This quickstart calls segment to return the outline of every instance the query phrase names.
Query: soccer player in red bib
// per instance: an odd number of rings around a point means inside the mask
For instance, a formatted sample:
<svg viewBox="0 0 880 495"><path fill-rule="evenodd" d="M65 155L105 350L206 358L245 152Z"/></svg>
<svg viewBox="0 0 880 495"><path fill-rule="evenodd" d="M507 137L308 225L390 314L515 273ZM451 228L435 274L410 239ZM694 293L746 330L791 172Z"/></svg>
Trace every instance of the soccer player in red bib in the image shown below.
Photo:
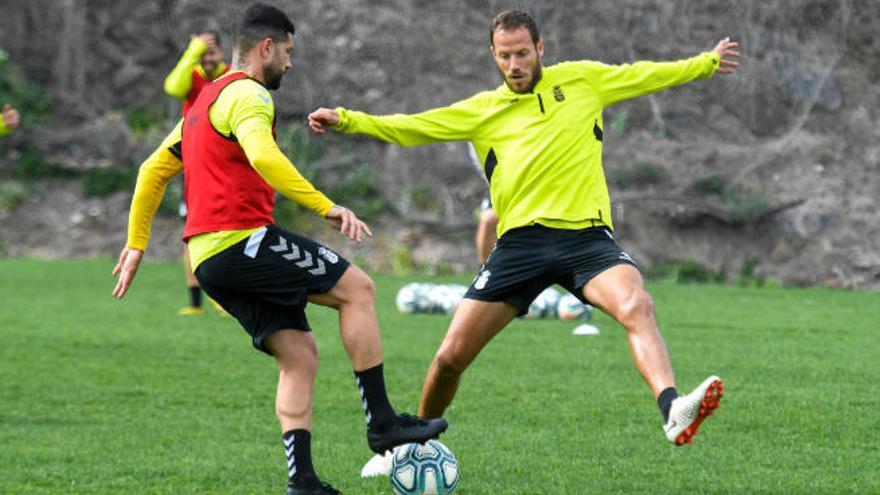
<svg viewBox="0 0 880 495"><path fill-rule="evenodd" d="M427 441L443 432L448 424L442 419L424 420L394 411L384 386L381 343L375 310L373 282L365 273L330 248L308 238L275 226L272 214L276 191L327 219L333 227L357 243L372 235L367 225L345 207L334 203L304 179L275 143L275 109L269 90L277 89L289 67L295 26L281 10L262 4L254 4L244 14L236 30L233 71L206 86L177 127L140 168L130 213L128 240L112 273L119 278L112 295L122 299L128 290L137 271L149 238L150 224L170 179L184 170L188 211L183 237L188 246L195 274L205 292L240 322L250 336L254 347L276 358L280 371L276 402L288 467L287 495L335 494L339 492L318 478L311 458L312 396L318 360L317 346L304 310L308 301L339 310L340 334L351 361L366 417L368 446L375 452L384 452L404 443Z"/></svg>
<svg viewBox="0 0 880 495"><path fill-rule="evenodd" d="M207 31L198 35L192 36L188 46L174 68L166 78L164 86L166 93L182 101L181 114L185 115L195 102L202 89L208 84L228 72L230 68L224 61L224 55L219 34L214 31ZM186 283L189 293L190 304L180 309L179 314L183 316L199 315L204 313L200 286L192 271L187 244L183 244L183 258L182 258ZM186 218L187 208L185 201L181 201L180 208L181 217Z"/></svg>

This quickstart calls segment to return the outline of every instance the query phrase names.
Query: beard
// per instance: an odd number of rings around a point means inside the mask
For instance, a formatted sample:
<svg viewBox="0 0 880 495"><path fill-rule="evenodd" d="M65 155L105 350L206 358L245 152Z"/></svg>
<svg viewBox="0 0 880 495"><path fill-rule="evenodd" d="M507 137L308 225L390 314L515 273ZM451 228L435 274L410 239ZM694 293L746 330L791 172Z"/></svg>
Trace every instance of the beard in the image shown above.
<svg viewBox="0 0 880 495"><path fill-rule="evenodd" d="M268 89L273 90L277 90L280 86L282 80L285 73L285 71L275 64L272 64L264 70L265 85Z"/></svg>
<svg viewBox="0 0 880 495"><path fill-rule="evenodd" d="M264 76L266 89L277 90L280 86L282 80L286 72L281 57L276 54L276 56L271 64L264 68Z"/></svg>
<svg viewBox="0 0 880 495"><path fill-rule="evenodd" d="M542 76L542 66L539 60L531 69L532 77L522 89L516 89L503 71L499 68L498 70L509 89L515 93L521 94L530 92L540 80Z"/></svg>

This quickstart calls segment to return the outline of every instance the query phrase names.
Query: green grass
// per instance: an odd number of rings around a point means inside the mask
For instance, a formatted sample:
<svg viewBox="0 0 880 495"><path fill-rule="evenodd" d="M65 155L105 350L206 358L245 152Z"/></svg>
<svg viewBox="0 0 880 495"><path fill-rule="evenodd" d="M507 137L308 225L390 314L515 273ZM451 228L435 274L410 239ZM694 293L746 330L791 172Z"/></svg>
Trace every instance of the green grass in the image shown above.
<svg viewBox="0 0 880 495"><path fill-rule="evenodd" d="M454 427L441 438L458 456L462 477L457 494L701 493L877 493L880 438L880 344L880 294L817 289L744 288L655 284L650 287L682 390L689 390L713 371L724 377L726 394L720 409L705 425L694 446L675 448L665 442L657 409L631 363L625 333L602 314L594 318L603 333L597 337L572 337L572 324L554 321L517 321L491 343L465 376L459 393L447 416ZM194 319L174 314L186 297L179 265L147 262L141 269L134 289L122 303L110 298L112 261L60 262L0 259L0 493L5 494L268 494L282 493L286 468L273 406L276 372L273 360L253 350L237 322L210 312ZM386 479L360 480L359 469L368 458L362 413L350 368L338 336L334 311L311 307L310 315L322 355L316 391L313 451L319 474L349 495L391 493ZM387 381L393 402L402 409L415 410L424 373L448 322L448 316L400 314L394 308L394 295L405 279L376 276L386 356Z"/></svg>

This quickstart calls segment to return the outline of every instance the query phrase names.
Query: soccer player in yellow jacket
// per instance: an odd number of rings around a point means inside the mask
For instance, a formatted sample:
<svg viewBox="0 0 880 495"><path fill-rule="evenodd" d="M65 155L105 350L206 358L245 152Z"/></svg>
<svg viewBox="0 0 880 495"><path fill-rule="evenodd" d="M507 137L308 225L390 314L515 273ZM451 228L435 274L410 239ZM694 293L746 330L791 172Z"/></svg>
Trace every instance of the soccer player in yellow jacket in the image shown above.
<svg viewBox="0 0 880 495"><path fill-rule="evenodd" d="M318 360L317 346L304 311L308 301L338 310L340 335L352 365L366 418L368 446L375 452L384 452L404 443L428 441L447 429L445 419L424 420L395 412L386 395L380 334L374 305L375 285L364 272L327 247L311 239L275 226L272 215L276 191L323 217L350 239L359 242L372 232L351 210L331 201L303 177L281 151L275 140L275 107L270 91L278 88L291 63L294 25L279 9L259 3L247 9L236 30L234 65L236 70L207 86L184 118L140 168L131 207L127 243L112 273L119 278L112 295L124 298L136 274L148 242L151 223L170 180L182 171L186 174L185 192L190 208L184 233L195 274L204 290L243 325L255 348L274 357L280 370L275 408L281 428L288 469L287 495L339 494L317 477L311 458L312 399Z"/></svg>
<svg viewBox="0 0 880 495"><path fill-rule="evenodd" d="M628 65L611 65L590 61L571 61L543 67L544 45L534 20L524 11L507 11L497 15L490 27L491 52L505 83L448 106L410 115L375 116L343 108L321 108L309 115L310 127L319 134L329 127L345 133L361 133L404 146L443 141L468 140L474 144L488 180L493 207L498 215L498 242L458 308L424 382L419 412L424 417L438 417L452 401L462 374L488 342L514 318L527 312L530 303L546 286L556 283L613 317L627 330L634 364L657 400L668 440L678 445L691 442L702 420L717 407L722 394L722 381L713 374L688 395L678 396L668 352L657 325L652 300L633 259L615 243L609 195L601 160L603 133L602 109L618 102L712 76L734 72L738 63L737 44L724 38L712 50L684 60L658 63L643 61Z"/></svg>
<svg viewBox="0 0 880 495"><path fill-rule="evenodd" d="M8 104L5 103L0 114L0 137L2 137L11 134L16 129L17 129L20 123L20 116L17 110L12 107Z"/></svg>
<svg viewBox="0 0 880 495"><path fill-rule="evenodd" d="M166 93L182 101L181 115L185 115L194 103L204 87L211 82L229 71L229 67L225 62L219 34L214 31L209 31L192 36L189 45L174 68L166 78L164 86ZM190 304L179 311L182 316L200 315L204 312L200 287L192 272L187 245L184 243L182 259L186 283L189 291ZM181 201L180 212L182 217L186 218L186 203Z"/></svg>

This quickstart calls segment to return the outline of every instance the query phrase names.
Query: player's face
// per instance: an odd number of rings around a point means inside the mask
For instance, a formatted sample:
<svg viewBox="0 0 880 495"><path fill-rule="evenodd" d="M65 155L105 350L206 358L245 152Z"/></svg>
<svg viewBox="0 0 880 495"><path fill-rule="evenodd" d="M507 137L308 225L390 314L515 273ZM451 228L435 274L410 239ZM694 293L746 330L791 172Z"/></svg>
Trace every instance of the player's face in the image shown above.
<svg viewBox="0 0 880 495"><path fill-rule="evenodd" d="M265 84L268 89L274 90L279 88L283 77L287 71L291 68L291 56L293 49L293 36L289 34L287 41L278 43L273 43L273 48L274 52L269 61L264 67Z"/></svg>
<svg viewBox="0 0 880 495"><path fill-rule="evenodd" d="M207 49L203 54L200 60L200 63L204 71L209 74L214 72L222 61L224 56L223 52L220 48L212 46Z"/></svg>
<svg viewBox="0 0 880 495"><path fill-rule="evenodd" d="M531 35L526 27L519 27L511 30L501 30L493 33L493 42L492 53L501 74L509 88L516 93L526 93L532 90L541 77L541 63L544 48L543 41L533 42Z"/></svg>

